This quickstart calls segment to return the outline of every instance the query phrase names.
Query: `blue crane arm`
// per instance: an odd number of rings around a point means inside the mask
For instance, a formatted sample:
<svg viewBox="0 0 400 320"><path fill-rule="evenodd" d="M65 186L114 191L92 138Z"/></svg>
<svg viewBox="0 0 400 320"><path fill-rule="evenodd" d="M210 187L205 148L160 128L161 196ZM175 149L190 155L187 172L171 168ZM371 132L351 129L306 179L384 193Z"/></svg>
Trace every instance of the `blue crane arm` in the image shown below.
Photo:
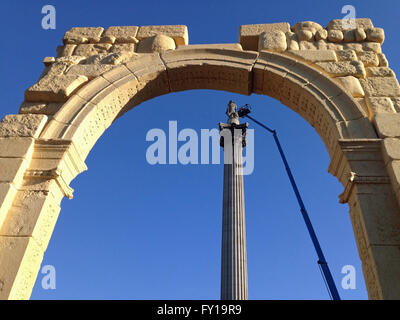
<svg viewBox="0 0 400 320"><path fill-rule="evenodd" d="M292 187L296 196L300 209L302 215L304 220L311 239L315 249L318 256L318 263L322 271L323 276L332 300L340 300L340 297L331 273L327 262L325 258L312 224L299 191L292 173L280 143L276 130L270 128L248 115L250 112L250 108L244 109L239 110L239 115L242 117L246 117L262 127L271 133L272 133L273 137L279 151L281 158L283 162Z"/></svg>

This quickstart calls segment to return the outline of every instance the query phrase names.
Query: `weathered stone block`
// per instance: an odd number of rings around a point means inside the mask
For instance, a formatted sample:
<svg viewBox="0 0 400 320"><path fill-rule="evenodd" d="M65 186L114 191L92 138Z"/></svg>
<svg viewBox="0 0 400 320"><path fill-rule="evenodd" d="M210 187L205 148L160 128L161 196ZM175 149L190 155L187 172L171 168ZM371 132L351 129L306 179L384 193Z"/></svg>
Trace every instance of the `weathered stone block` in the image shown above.
<svg viewBox="0 0 400 320"><path fill-rule="evenodd" d="M82 75L67 75L57 76L49 75L40 79L40 80L25 91L25 100L33 102L61 102L66 101L71 94L89 80L88 78Z"/></svg>
<svg viewBox="0 0 400 320"><path fill-rule="evenodd" d="M343 41L348 43L349 42L354 42L356 39L354 30L344 30L343 33Z"/></svg>
<svg viewBox="0 0 400 320"><path fill-rule="evenodd" d="M6 158L10 157L11 158L23 158L30 159L32 155L34 143L34 139L26 137L9 137L5 138L0 138L0 157Z"/></svg>
<svg viewBox="0 0 400 320"><path fill-rule="evenodd" d="M174 50L176 47L174 39L168 36L160 34L141 40L138 44L137 49L138 54L139 53L145 53L162 52L168 50Z"/></svg>
<svg viewBox="0 0 400 320"><path fill-rule="evenodd" d="M306 30L311 31L311 32L314 36L318 30L322 30L323 28L321 25L315 22L311 21L304 21L302 22L296 23L296 24L292 26L291 30L296 33L301 30Z"/></svg>
<svg viewBox="0 0 400 320"><path fill-rule="evenodd" d="M362 28L358 28L354 30L355 39L357 42L361 42L365 40L367 37L365 30Z"/></svg>
<svg viewBox="0 0 400 320"><path fill-rule="evenodd" d="M299 49L302 50L315 50L319 49L317 45L319 43L315 42L303 41L299 41ZM322 48L326 50L329 48L325 47L327 48Z"/></svg>
<svg viewBox="0 0 400 320"><path fill-rule="evenodd" d="M357 53L359 60L363 62L365 67L375 67L379 66L379 61L378 57L376 53L372 51L368 51L364 52L359 52Z"/></svg>
<svg viewBox="0 0 400 320"><path fill-rule="evenodd" d="M23 102L20 107L19 112L21 114L36 114L53 115L60 109L63 104L64 103L50 103L30 102Z"/></svg>
<svg viewBox="0 0 400 320"><path fill-rule="evenodd" d="M316 41L321 40L326 40L328 36L328 34L327 30L323 29L319 29L321 30L316 31L315 35L315 39Z"/></svg>
<svg viewBox="0 0 400 320"><path fill-rule="evenodd" d="M39 79L39 80L47 76L47 77L52 76L58 76L63 75L65 70L68 68L69 64L64 61L56 61L61 58L57 58L55 62L49 66L44 69Z"/></svg>
<svg viewBox="0 0 400 320"><path fill-rule="evenodd" d="M395 77L394 71L386 67L371 67L366 69L367 71L367 77Z"/></svg>
<svg viewBox="0 0 400 320"><path fill-rule="evenodd" d="M304 29L301 29L296 32L299 41L309 41L313 40L313 35L312 31Z"/></svg>
<svg viewBox="0 0 400 320"><path fill-rule="evenodd" d="M269 32L264 32L260 35L259 40L258 48L261 52L261 50L266 50L272 52L284 52L287 48L287 44L286 37L285 33L284 33L280 31L267 31Z"/></svg>
<svg viewBox="0 0 400 320"><path fill-rule="evenodd" d="M335 43L343 41L344 36L342 31L333 29L328 31L328 40Z"/></svg>
<svg viewBox="0 0 400 320"><path fill-rule="evenodd" d="M0 281L2 289L0 292L0 299L9 299L14 300L29 299L33 287L43 258L43 251L38 245L34 239L30 237L0 237Z"/></svg>
<svg viewBox="0 0 400 320"><path fill-rule="evenodd" d="M22 182L24 172L28 168L29 162L27 159L21 158L0 158L0 182L6 182L11 183L17 186Z"/></svg>
<svg viewBox="0 0 400 320"><path fill-rule="evenodd" d="M384 138L383 141L382 147L384 156L385 164L386 164L393 160L400 160L400 139L396 138ZM399 171L399 175L400 177L400 173Z"/></svg>
<svg viewBox="0 0 400 320"><path fill-rule="evenodd" d="M141 26L138 31L137 35L137 39L142 40L142 39L152 37L159 34L165 35L174 39L176 45L187 45L189 41L188 38L188 30L186 26L182 25L166 25L162 26Z"/></svg>
<svg viewBox="0 0 400 320"><path fill-rule="evenodd" d="M380 63L380 66L383 67L389 67L389 64L386 58L386 56L382 53L377 53Z"/></svg>
<svg viewBox="0 0 400 320"><path fill-rule="evenodd" d="M110 50L110 52L121 52L125 51L130 52L134 52L135 50L136 44L134 43L115 43Z"/></svg>
<svg viewBox="0 0 400 320"><path fill-rule="evenodd" d="M242 46L244 50L258 51L258 46L259 38L260 34L264 32L279 31L284 32L282 33L290 32L290 25L286 23L261 24L243 25L239 27L239 42Z"/></svg>
<svg viewBox="0 0 400 320"><path fill-rule="evenodd" d="M339 60L342 61L356 61L358 60L356 52L353 50L340 50L335 52Z"/></svg>
<svg viewBox="0 0 400 320"><path fill-rule="evenodd" d="M47 116L43 115L6 115L0 123L0 137L29 137L38 138L47 121Z"/></svg>
<svg viewBox="0 0 400 320"><path fill-rule="evenodd" d="M400 113L400 97L392 97L391 100L393 104L396 111L396 112Z"/></svg>
<svg viewBox="0 0 400 320"><path fill-rule="evenodd" d="M359 105L360 105L362 109L364 114L368 115L369 113L369 111L366 103L365 98L355 98L355 99Z"/></svg>
<svg viewBox="0 0 400 320"><path fill-rule="evenodd" d="M54 63L55 62L55 58L53 57L45 57L42 61L45 66L46 67L47 67Z"/></svg>
<svg viewBox="0 0 400 320"><path fill-rule="evenodd" d="M354 97L358 98L363 97L364 97L365 94L358 79L352 76L349 76L345 77L339 77L334 79L348 92Z"/></svg>
<svg viewBox="0 0 400 320"><path fill-rule="evenodd" d="M349 139L358 139L356 138L369 139L367 138L373 139L377 138L375 132L371 123L368 118L364 117L359 119L350 121L340 122L337 125L343 137Z"/></svg>
<svg viewBox="0 0 400 320"><path fill-rule="evenodd" d="M378 133L379 137L383 138L394 137L400 137L400 114L396 113L377 113L374 118L375 126Z"/></svg>
<svg viewBox="0 0 400 320"><path fill-rule="evenodd" d="M73 66L69 68L66 74L67 75L72 76L78 76L82 75L88 78L88 80L91 80L112 69L114 66L107 64L90 64L86 65L82 64L78 64Z"/></svg>
<svg viewBox="0 0 400 320"><path fill-rule="evenodd" d="M40 247L45 251L56 223L60 209L59 204L47 192L39 191L31 191L26 190L22 191L18 191L14 200L14 203L6 217L0 230L0 236L7 236L11 237L16 236L26 236L33 237ZM54 188L59 188L53 179L52 186Z"/></svg>
<svg viewBox="0 0 400 320"><path fill-rule="evenodd" d="M299 50L299 44L297 35L295 33L288 31L290 32L286 32L287 49L290 50Z"/></svg>
<svg viewBox="0 0 400 320"><path fill-rule="evenodd" d="M85 65L86 64L91 65L100 64L104 64L104 60L105 60L111 55L116 54L114 53L103 53L101 54L93 55L87 58Z"/></svg>
<svg viewBox="0 0 400 320"><path fill-rule="evenodd" d="M320 40L316 42L316 49L323 50L331 50L338 51L343 50L343 45L341 44L329 42L326 40Z"/></svg>
<svg viewBox="0 0 400 320"><path fill-rule="evenodd" d="M58 46L57 49L57 57L69 56L73 55L74 49L75 51L76 45L74 44L67 44L63 46Z"/></svg>
<svg viewBox="0 0 400 320"><path fill-rule="evenodd" d="M363 43L344 43L343 46L343 50L354 50L356 52L362 52L364 50L363 47Z"/></svg>
<svg viewBox="0 0 400 320"><path fill-rule="evenodd" d="M337 59L335 51L331 50L303 50L301 51L287 51L288 54L309 62L315 63L316 62L333 62L337 61Z"/></svg>
<svg viewBox="0 0 400 320"><path fill-rule="evenodd" d="M100 37L103 32L104 29L101 27L74 27L67 31L63 38L63 39L64 44L75 44L86 43L90 42L91 43L95 43L100 41Z"/></svg>
<svg viewBox="0 0 400 320"><path fill-rule="evenodd" d="M344 30L348 28L349 24L347 23L346 19L335 19L331 21L330 21L327 26L326 28L329 30L334 29L340 30ZM358 18L353 20L356 28L361 28L365 29L366 28L372 28L374 27L371 20L368 18Z"/></svg>
<svg viewBox="0 0 400 320"><path fill-rule="evenodd" d="M104 64L117 65L128 61L132 59L135 59L139 57L139 54L133 52L123 51L118 51L120 52L115 52L105 56L99 56L100 58L100 63ZM94 56L92 57L96 57L98 56Z"/></svg>
<svg viewBox="0 0 400 320"><path fill-rule="evenodd" d="M103 43L99 43L95 44L78 44L74 52L74 55L87 57L98 54L108 52L112 45L111 44Z"/></svg>
<svg viewBox="0 0 400 320"><path fill-rule="evenodd" d="M396 111L390 98L386 97L366 97L366 99L367 105L369 109L370 119L372 119L373 115L380 113L396 113Z"/></svg>
<svg viewBox="0 0 400 320"><path fill-rule="evenodd" d="M365 231L365 236L368 243L372 244L387 245L400 244L400 217L398 214L398 206L396 198L390 185L388 184L374 185L356 186L356 191L361 213L361 217Z"/></svg>
<svg viewBox="0 0 400 320"><path fill-rule="evenodd" d="M366 30L367 40L373 42L377 42L381 44L384 42L385 37L384 30L381 28L370 28Z"/></svg>
<svg viewBox="0 0 400 320"><path fill-rule="evenodd" d="M114 26L107 28L104 33L103 36L108 37L114 37L116 43L137 43L137 38L136 38L139 28L138 26Z"/></svg>
<svg viewBox="0 0 400 320"><path fill-rule="evenodd" d="M366 73L363 63L359 61L344 61L340 62L317 62L316 65L320 67L324 71L334 77L353 76L358 77L356 78L361 78L365 77Z"/></svg>
<svg viewBox="0 0 400 320"><path fill-rule="evenodd" d="M116 40L116 37L112 36L104 36L104 35L100 37L99 43L110 44L114 44Z"/></svg>
<svg viewBox="0 0 400 320"><path fill-rule="evenodd" d="M380 43L370 42L365 42L363 43L362 44L362 50L365 51L372 51L376 53L380 53L382 52L381 45Z"/></svg>
<svg viewBox="0 0 400 320"><path fill-rule="evenodd" d="M52 65L50 72L56 65L61 64L59 65L64 65L68 68L72 65L73 65L81 63L85 63L87 59L87 57L83 56L71 55L73 56L68 56L60 57L56 58L56 62ZM59 73L56 75L60 75L63 73ZM51 72L55 75L57 73Z"/></svg>
<svg viewBox="0 0 400 320"><path fill-rule="evenodd" d="M377 97L400 97L400 88L396 78L392 77L372 77L374 78L361 79L360 82L365 92L366 96Z"/></svg>
<svg viewBox="0 0 400 320"><path fill-rule="evenodd" d="M394 300L398 299L398 294L400 291L400 275L397 266L400 265L400 245L383 245L385 246L379 245L371 245L368 249L370 255L375 263L373 267L379 280L379 286L381 289L381 296L378 298L385 300Z"/></svg>

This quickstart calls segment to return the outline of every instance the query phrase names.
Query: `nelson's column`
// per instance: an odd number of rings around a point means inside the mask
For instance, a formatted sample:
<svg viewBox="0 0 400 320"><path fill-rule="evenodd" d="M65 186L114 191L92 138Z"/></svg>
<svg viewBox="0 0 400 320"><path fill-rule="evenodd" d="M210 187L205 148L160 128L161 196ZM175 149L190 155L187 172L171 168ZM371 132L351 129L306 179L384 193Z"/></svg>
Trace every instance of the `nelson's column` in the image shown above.
<svg viewBox="0 0 400 320"><path fill-rule="evenodd" d="M220 144L224 149L224 172L223 195L222 245L221 272L221 300L248 300L247 264L245 220L244 198L242 150L246 143L245 137L248 123L240 124L238 114L236 111L236 104L230 100L226 113L228 116L228 123L219 123L221 138Z"/></svg>

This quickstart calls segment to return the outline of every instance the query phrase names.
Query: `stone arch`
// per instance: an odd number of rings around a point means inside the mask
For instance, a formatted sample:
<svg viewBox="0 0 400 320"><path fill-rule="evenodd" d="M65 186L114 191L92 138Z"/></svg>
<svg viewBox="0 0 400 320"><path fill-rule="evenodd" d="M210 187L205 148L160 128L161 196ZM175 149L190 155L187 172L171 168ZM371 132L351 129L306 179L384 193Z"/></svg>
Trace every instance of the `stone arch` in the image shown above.
<svg viewBox="0 0 400 320"><path fill-rule="evenodd" d="M359 19L355 30L350 35L333 20L326 29L315 23L305 22L290 27L287 23L241 26L239 44L211 45L188 45L187 29L183 26L111 27L105 31L101 28L73 28L64 35L64 45L58 49L58 58L44 58L46 68L39 81L27 90L19 115L7 115L0 124L0 160L6 170L0 171L0 297L14 299L29 298L45 251L60 210L60 203L64 195L72 199L72 191L68 184L86 168L84 160L99 137L115 119L142 102L167 93L192 89L216 89L248 95L252 93L267 95L277 99L295 111L314 127L325 144L331 158L330 172L342 182L344 189L339 201L349 203L351 218L370 299L399 298L400 288L393 284L400 276L400 225L398 165L399 160L396 103L400 102L400 90L393 71L388 68L379 47L382 39L381 29L373 27L369 19ZM346 43L338 45L340 37Z"/></svg>
<svg viewBox="0 0 400 320"><path fill-rule="evenodd" d="M82 157L86 158L87 154L104 131L117 117L142 102L166 93L194 89L215 89L249 95L254 92L277 98L307 120L318 131L330 154L334 152L338 139L365 138L377 138L375 131L359 104L340 86L317 70L291 57L269 52L252 52L239 50L205 47L171 51L159 54L151 54L118 66L104 73L79 89L67 101L47 124L40 136L41 139L53 139L72 140L79 147Z"/></svg>

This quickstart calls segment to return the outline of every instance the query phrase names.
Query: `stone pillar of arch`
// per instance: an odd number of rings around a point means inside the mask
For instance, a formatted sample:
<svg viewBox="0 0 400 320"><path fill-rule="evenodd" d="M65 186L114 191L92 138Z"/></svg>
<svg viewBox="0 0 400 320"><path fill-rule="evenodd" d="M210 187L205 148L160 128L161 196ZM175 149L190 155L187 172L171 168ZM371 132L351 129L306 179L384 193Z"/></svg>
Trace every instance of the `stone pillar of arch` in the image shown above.
<svg viewBox="0 0 400 320"><path fill-rule="evenodd" d="M287 23L244 25L239 28L239 43L230 44L188 45L188 29L184 26L149 26L73 28L66 33L55 57L44 57L45 68L38 81L25 91L25 99L17 114L5 116L0 123L0 299L29 299L38 272L60 210L62 197L72 198L73 190L68 185L78 174L87 169L84 161L96 141L115 119L142 102L167 93L191 89L216 89L248 95L253 93L271 96L295 111L313 126L323 141L331 158L329 172L336 176L345 187L339 201L349 205L351 219L370 299L400 299L400 88L394 73L389 67L381 48L384 38L384 31L374 26L370 19L356 19L356 29L343 29L340 19L331 21L325 28L314 22L301 22L291 26Z"/></svg>

